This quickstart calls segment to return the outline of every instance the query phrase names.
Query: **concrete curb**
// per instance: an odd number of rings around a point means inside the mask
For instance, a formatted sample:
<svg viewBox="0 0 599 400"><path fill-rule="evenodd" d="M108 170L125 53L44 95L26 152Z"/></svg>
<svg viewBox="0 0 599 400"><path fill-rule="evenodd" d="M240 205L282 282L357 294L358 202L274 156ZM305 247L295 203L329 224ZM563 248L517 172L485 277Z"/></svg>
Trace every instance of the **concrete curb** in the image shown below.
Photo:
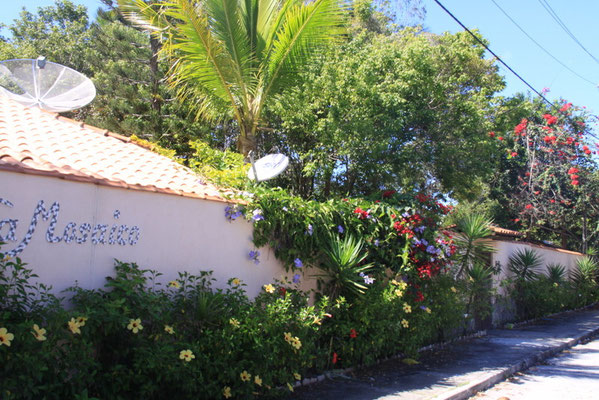
<svg viewBox="0 0 599 400"><path fill-rule="evenodd" d="M561 344L540 352L506 368L492 371L487 376L478 379L465 385L433 397L434 400L460 400L467 399L473 396L478 392L487 389L514 374L525 370L565 350L570 348L587 339L599 333L599 326Z"/></svg>

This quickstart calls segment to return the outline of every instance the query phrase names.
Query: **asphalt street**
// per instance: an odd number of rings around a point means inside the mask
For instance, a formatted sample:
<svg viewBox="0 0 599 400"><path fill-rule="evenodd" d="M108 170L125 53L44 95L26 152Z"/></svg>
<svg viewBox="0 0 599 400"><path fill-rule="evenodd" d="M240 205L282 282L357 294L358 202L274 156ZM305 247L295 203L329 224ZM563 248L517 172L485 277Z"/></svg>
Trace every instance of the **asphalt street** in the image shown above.
<svg viewBox="0 0 599 400"><path fill-rule="evenodd" d="M592 400L599 399L599 338L585 344L581 344L563 352L539 365L532 367L523 373L519 373L505 381L471 398L471 400L514 400L523 399L532 400L536 399L551 400Z"/></svg>

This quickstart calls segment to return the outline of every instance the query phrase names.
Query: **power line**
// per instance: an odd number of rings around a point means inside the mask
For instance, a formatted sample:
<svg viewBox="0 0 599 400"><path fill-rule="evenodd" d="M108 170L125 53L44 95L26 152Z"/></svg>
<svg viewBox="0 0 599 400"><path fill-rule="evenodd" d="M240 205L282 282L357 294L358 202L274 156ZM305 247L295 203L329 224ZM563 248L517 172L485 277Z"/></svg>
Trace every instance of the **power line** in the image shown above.
<svg viewBox="0 0 599 400"><path fill-rule="evenodd" d="M569 67L567 65L557 58L550 52L546 49L525 31L505 10L499 6L499 5L495 0L491 0L495 5L515 26L534 43L543 51L561 65L575 75L581 79L591 84L595 87L597 86L597 83L590 80L581 75Z"/></svg>
<svg viewBox="0 0 599 400"><path fill-rule="evenodd" d="M490 53L502 64L529 88L547 103L548 105L553 106L553 104L539 92L523 78L517 73L495 53L481 40L471 31L456 17L445 7L437 0L433 0L450 16L467 32Z"/></svg>
<svg viewBox="0 0 599 400"><path fill-rule="evenodd" d="M576 43L596 62L599 64L599 60L585 48L582 44L576 37L568 28L565 24L553 9L547 2L546 0L538 0L540 4L541 4L554 20L574 41Z"/></svg>

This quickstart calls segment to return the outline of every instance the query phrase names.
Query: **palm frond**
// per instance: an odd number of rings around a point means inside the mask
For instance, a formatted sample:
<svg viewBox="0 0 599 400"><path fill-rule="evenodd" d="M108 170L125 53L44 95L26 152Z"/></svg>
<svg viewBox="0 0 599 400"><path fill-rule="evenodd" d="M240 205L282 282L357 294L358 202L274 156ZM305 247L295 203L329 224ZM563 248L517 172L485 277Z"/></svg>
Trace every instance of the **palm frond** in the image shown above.
<svg viewBox="0 0 599 400"><path fill-rule="evenodd" d="M266 55L265 85L264 96L267 97L271 92L275 92L285 85L293 82L293 78L299 70L305 66L310 56L320 49L322 45L343 32L342 28L344 23L344 2L340 0L316 0L308 4L283 6L273 28L273 33L266 43Z"/></svg>

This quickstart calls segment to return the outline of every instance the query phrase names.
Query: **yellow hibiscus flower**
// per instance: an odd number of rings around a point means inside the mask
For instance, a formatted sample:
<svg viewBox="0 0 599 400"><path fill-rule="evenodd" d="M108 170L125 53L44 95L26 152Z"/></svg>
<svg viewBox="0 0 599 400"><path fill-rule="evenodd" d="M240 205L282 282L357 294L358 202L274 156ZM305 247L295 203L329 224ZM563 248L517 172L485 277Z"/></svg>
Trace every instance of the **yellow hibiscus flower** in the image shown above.
<svg viewBox="0 0 599 400"><path fill-rule="evenodd" d="M232 280L232 285L237 286L239 286L241 283L240 279L236 278Z"/></svg>
<svg viewBox="0 0 599 400"><path fill-rule="evenodd" d="M275 288L272 284L268 284L263 286L264 290L268 293L274 293L275 289Z"/></svg>
<svg viewBox="0 0 599 400"><path fill-rule="evenodd" d="M32 333L36 340L40 341L44 341L48 338L45 337L46 331L46 329L40 328L39 327L37 324L34 324Z"/></svg>
<svg viewBox="0 0 599 400"><path fill-rule="evenodd" d="M404 303L403 307L403 311L406 313L411 313L412 310L410 305L406 303Z"/></svg>
<svg viewBox="0 0 599 400"><path fill-rule="evenodd" d="M402 319L401 324L404 328L408 328L409 327L409 323L406 319Z"/></svg>
<svg viewBox="0 0 599 400"><path fill-rule="evenodd" d="M75 318L71 318L71 319L68 323L68 327L70 331L74 334L79 334L81 333L80 328L81 326Z"/></svg>
<svg viewBox="0 0 599 400"><path fill-rule="evenodd" d="M240 375L241 380L245 382L248 382L251 378L251 374L249 374L245 369Z"/></svg>
<svg viewBox="0 0 599 400"><path fill-rule="evenodd" d="M231 392L231 388L229 386L225 386L223 389L223 396L227 399L231 398L232 396Z"/></svg>
<svg viewBox="0 0 599 400"><path fill-rule="evenodd" d="M143 329L143 327L141 323L141 321L138 317L138 319L131 319L129 320L129 324L127 325L127 329L132 331L135 335L136 334L141 330Z"/></svg>
<svg viewBox="0 0 599 400"><path fill-rule="evenodd" d="M261 386L262 386L263 381L262 380L257 374L254 378L254 381L256 385Z"/></svg>
<svg viewBox="0 0 599 400"><path fill-rule="evenodd" d="M5 345L9 347L10 347L11 343L11 342L14 338L14 336L11 332L10 334L5 327L1 327L3 328L0 328L0 345Z"/></svg>
<svg viewBox="0 0 599 400"><path fill-rule="evenodd" d="M180 288L180 283L178 281L174 280L173 280L168 283L168 285L169 287L177 289Z"/></svg>
<svg viewBox="0 0 599 400"><path fill-rule="evenodd" d="M180 353L179 357L180 359L185 361L188 362L195 358L195 356L191 350L187 349L188 350L182 350Z"/></svg>
<svg viewBox="0 0 599 400"><path fill-rule="evenodd" d="M230 324L235 328L239 328L240 326L240 322L236 319L235 318L231 318L229 321Z"/></svg>
<svg viewBox="0 0 599 400"><path fill-rule="evenodd" d="M295 380L299 381L301 380L301 376L300 374L296 372L295 374L294 372L294 376Z"/></svg>
<svg viewBox="0 0 599 400"><path fill-rule="evenodd" d="M171 335L175 333L173 327L169 325L165 325L164 330L166 332Z"/></svg>
<svg viewBox="0 0 599 400"><path fill-rule="evenodd" d="M86 326L85 325L85 324L88 319L89 318L81 316L77 318L77 322L80 327Z"/></svg>

